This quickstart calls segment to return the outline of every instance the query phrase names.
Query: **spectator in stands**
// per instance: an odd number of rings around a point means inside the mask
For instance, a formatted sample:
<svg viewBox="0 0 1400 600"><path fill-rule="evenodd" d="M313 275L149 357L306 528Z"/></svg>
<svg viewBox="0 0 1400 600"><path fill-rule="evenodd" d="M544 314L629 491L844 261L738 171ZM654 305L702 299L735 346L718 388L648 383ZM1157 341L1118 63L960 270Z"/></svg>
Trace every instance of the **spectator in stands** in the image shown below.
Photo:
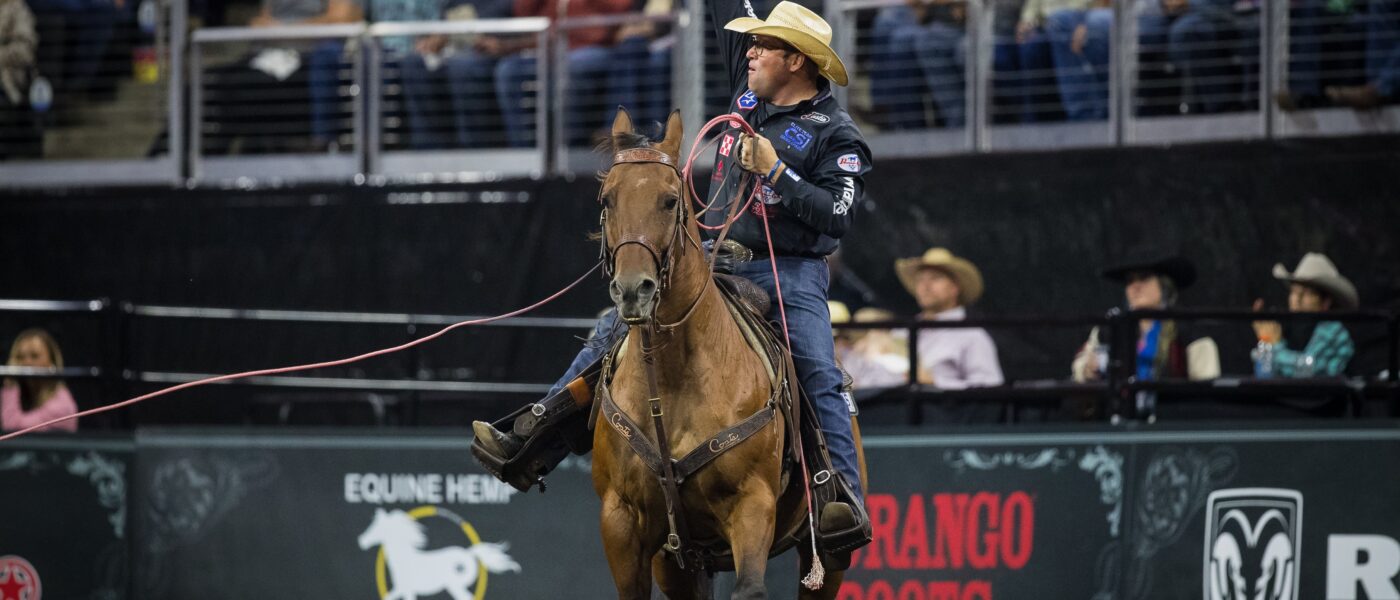
<svg viewBox="0 0 1400 600"><path fill-rule="evenodd" d="M0 0L0 160L19 157L38 157L41 153L41 137L29 102L31 75L35 67L38 42L34 16L22 0Z"/></svg>
<svg viewBox="0 0 1400 600"><path fill-rule="evenodd" d="M602 26L571 29L567 32L568 47L565 66L568 76L563 113L566 141L572 145L586 145L591 135L602 128L610 107L606 106L605 86L612 61L611 47L616 39L617 27ZM503 117L508 141L513 147L527 147L533 143L534 113L525 102L527 95L526 84L536 77L537 54L534 35L502 43L490 53L503 56L497 65L495 80L498 100ZM626 13L631 9L633 0L514 0L514 17L571 18ZM545 101L538 94L536 102ZM545 87L538 85L536 94Z"/></svg>
<svg viewBox="0 0 1400 600"><path fill-rule="evenodd" d="M1273 340L1273 374L1284 377L1340 376L1355 353L1354 345L1345 327L1339 321L1319 321L1314 324L1299 322L1312 330L1302 351L1291 349L1284 337L1282 325L1275 321L1258 321L1252 324L1260 340ZM1318 253L1306 253L1292 273L1281 263L1273 266L1273 276L1289 285L1288 306L1291 313L1314 313L1335 310L1354 310L1358 305L1358 295L1352 283L1342 275L1325 255ZM1255 299L1254 310L1261 310L1264 305L1263 299Z"/></svg>
<svg viewBox="0 0 1400 600"><path fill-rule="evenodd" d="M414 149L471 148L500 144L500 118L493 91L492 78L497 58L475 48L479 44L487 44L482 36L469 40L452 38L442 35L428 35L415 38L398 36L382 39L386 65L397 65L402 84L405 119L408 132L408 145ZM509 0L367 0L371 21L423 21L509 18L512 11Z"/></svg>
<svg viewBox="0 0 1400 600"><path fill-rule="evenodd" d="M1368 4L1366 61L1365 70L1367 81L1363 85L1349 86L1333 86L1326 89L1326 94L1334 103L1362 110L1375 108L1383 104L1400 101L1400 0L1371 0Z"/></svg>
<svg viewBox="0 0 1400 600"><path fill-rule="evenodd" d="M347 128L339 118L339 70L348 66L343 59L344 44L343 40L320 40L309 44L290 43L264 48L233 64L210 69L211 99L210 119L213 123L206 154L226 153L236 137L244 137L256 150L284 150L337 151L339 133ZM260 12L248 23L251 28L283 25L353 23L362 20L363 10L357 0L264 0ZM287 104L298 102L304 93L310 108L310 138L305 141L293 141L289 138L302 122L300 111L287 109ZM276 119L278 114L293 115L290 119ZM277 105L269 112L270 96Z"/></svg>
<svg viewBox="0 0 1400 600"><path fill-rule="evenodd" d="M1049 41L1062 103L1070 120L1102 120L1108 117L1108 66L1110 37L1113 15L1109 0L1028 0L1022 10L1021 19L1017 26L1017 38L1021 43L1036 42L1036 34L1043 34Z"/></svg>
<svg viewBox="0 0 1400 600"><path fill-rule="evenodd" d="M941 328L921 330L917 338L919 362L918 382L948 389L1001 385L1004 381L994 342L984 329L970 328ZM976 302L983 293L983 281L979 271L972 262L954 255L948 249L935 247L928 250L921 256L896 260L895 268L898 278L920 306L919 320L958 321L966 318L966 307Z"/></svg>
<svg viewBox="0 0 1400 600"><path fill-rule="evenodd" d="M1280 108L1286 111L1324 106L1328 101L1323 92L1327 86L1353 86L1365 83L1363 61L1365 32L1357 17L1357 0L1294 0L1289 15L1288 89L1275 93L1275 99ZM1390 4L1394 0L1377 0L1383 4Z"/></svg>
<svg viewBox="0 0 1400 600"><path fill-rule="evenodd" d="M1234 0L1145 0L1147 5L1139 16L1139 41L1141 52L1147 59L1149 69L1160 65L1167 71L1180 76L1184 97L1170 108L1184 107L1193 112L1215 113L1240 109L1243 78L1236 61L1245 50L1241 44L1242 32L1234 17Z"/></svg>
<svg viewBox="0 0 1400 600"><path fill-rule="evenodd" d="M14 379L6 378L0 390L0 430L11 431L27 428L54 419L77 413L77 406L71 394L60 378L30 378ZM12 367L51 368L63 368L62 354L54 338L45 330L34 328L21 332L13 342L8 363ZM77 431L77 420L70 420L43 428L49 430Z"/></svg>
<svg viewBox="0 0 1400 600"><path fill-rule="evenodd" d="M964 27L966 8L964 0L906 0L906 5L882 8L876 17L872 30L872 55L871 95L880 124L889 129L925 128L928 124L924 103L925 94L932 96L938 122L947 127L962 127L965 122L965 96L964 73L966 53Z"/></svg>
<svg viewBox="0 0 1400 600"><path fill-rule="evenodd" d="M140 0L27 0L29 6L46 25L40 30L60 33L58 44L62 46L62 76L59 81L63 93L108 99L115 93L115 78L109 70L115 66L108 62L109 50L120 26L131 23L135 8Z"/></svg>
<svg viewBox="0 0 1400 600"><path fill-rule="evenodd" d="M836 330L836 356L844 371L849 375L856 390L899 386L909 382L908 373L909 364L907 338L893 331L884 329L863 330ZM856 322L863 323L890 321L895 319L894 312L874 307L863 307L852 316L844 303L829 301L832 323Z"/></svg>
<svg viewBox="0 0 1400 600"><path fill-rule="evenodd" d="M1210 337L1192 338L1188 327L1171 320L1142 319L1139 323L1135 355L1135 376L1142 381L1169 378L1212 379L1220 375L1218 348ZM1169 309L1177 304L1178 290L1188 288L1196 280L1196 270L1191 262L1179 256L1144 255L1104 270L1102 274L1106 278L1124 285L1126 303L1129 310ZM1105 362L1110 353L1109 340L1102 339L1099 328L1095 327L1073 361L1072 370L1073 380L1082 382L1102 379L1107 366Z"/></svg>
<svg viewBox="0 0 1400 600"><path fill-rule="evenodd" d="M1054 72L1054 65L1048 39L1040 32L1031 32L1018 41L1016 32L1021 13L1027 0L995 0L992 14L994 43L993 54L993 69L994 73L992 122L997 123L1027 123L1063 120Z"/></svg>
<svg viewBox="0 0 1400 600"><path fill-rule="evenodd" d="M627 107L636 122L650 124L664 122L672 108L670 101L671 62L676 37L667 24L644 21L624 25L619 29L608 86L615 99L609 105ZM643 14L649 16L667 15L673 12L674 0L646 0L636 7Z"/></svg>

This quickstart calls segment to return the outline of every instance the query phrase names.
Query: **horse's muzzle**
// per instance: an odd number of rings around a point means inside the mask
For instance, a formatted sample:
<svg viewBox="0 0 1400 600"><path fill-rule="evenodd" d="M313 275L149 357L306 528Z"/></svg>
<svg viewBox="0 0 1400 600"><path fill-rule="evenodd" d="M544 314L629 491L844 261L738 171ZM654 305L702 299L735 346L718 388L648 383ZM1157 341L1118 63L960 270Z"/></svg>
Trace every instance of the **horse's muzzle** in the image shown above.
<svg viewBox="0 0 1400 600"><path fill-rule="evenodd" d="M629 325L639 325L649 320L654 313L658 286L655 278L645 274L630 274L615 276L609 287L610 296L616 307L620 318Z"/></svg>

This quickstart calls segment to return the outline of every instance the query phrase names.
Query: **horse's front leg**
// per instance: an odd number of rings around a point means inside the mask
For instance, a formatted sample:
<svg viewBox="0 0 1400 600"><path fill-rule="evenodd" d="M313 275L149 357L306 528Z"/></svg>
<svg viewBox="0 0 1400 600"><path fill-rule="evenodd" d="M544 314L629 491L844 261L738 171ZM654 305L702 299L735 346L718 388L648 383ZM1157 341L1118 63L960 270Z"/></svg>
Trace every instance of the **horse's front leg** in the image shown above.
<svg viewBox="0 0 1400 600"><path fill-rule="evenodd" d="M771 486L758 477L750 476L740 487L731 510L723 525L734 559L736 580L732 598L736 600L766 599L765 576L767 563L774 536L776 498Z"/></svg>
<svg viewBox="0 0 1400 600"><path fill-rule="evenodd" d="M653 544L647 543L647 532L643 530L637 508L623 501L616 492L610 490L602 497L601 526L604 549L621 600L650 600L652 584L649 559L659 549Z"/></svg>

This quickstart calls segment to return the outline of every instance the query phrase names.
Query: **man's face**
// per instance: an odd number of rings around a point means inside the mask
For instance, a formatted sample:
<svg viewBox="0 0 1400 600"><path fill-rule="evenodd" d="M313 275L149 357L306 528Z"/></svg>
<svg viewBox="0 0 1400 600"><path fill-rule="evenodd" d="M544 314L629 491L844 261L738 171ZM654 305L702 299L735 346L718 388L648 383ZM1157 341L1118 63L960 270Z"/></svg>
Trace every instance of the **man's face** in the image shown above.
<svg viewBox="0 0 1400 600"><path fill-rule="evenodd" d="M1159 308L1163 306L1162 291L1159 279L1155 273L1144 271L1135 271L1128 274L1126 281L1125 294L1129 309L1138 309Z"/></svg>
<svg viewBox="0 0 1400 600"><path fill-rule="evenodd" d="M53 361L43 341L37 337L30 337L20 342L16 352L14 366L29 367L54 367Z"/></svg>
<svg viewBox="0 0 1400 600"><path fill-rule="evenodd" d="M939 313L957 307L960 290L954 279L946 272L940 269L931 267L924 267L918 271L914 278L914 296L921 309L927 312Z"/></svg>
<svg viewBox="0 0 1400 600"><path fill-rule="evenodd" d="M1289 308L1290 312L1321 312L1329 310L1331 306L1331 298L1317 289L1307 285L1298 283L1291 283L1288 299Z"/></svg>
<svg viewBox="0 0 1400 600"><path fill-rule="evenodd" d="M748 86L758 98L768 100L795 75L788 67L794 60L795 50L780 40L769 36L751 35L751 44L746 56L748 60Z"/></svg>

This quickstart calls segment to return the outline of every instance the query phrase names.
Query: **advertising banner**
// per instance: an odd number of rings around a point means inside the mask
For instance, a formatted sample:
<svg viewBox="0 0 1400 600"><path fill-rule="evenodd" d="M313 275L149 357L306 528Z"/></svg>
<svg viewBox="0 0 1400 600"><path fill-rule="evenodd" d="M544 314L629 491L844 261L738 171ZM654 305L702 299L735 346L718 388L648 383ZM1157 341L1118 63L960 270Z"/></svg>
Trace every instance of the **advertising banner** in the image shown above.
<svg viewBox="0 0 1400 600"><path fill-rule="evenodd" d="M37 600L41 598L89 598L97 600L114 600L127 597L128 519L127 477L132 459L132 445L129 439L75 438L63 435L36 435L0 445L0 599Z"/></svg>

